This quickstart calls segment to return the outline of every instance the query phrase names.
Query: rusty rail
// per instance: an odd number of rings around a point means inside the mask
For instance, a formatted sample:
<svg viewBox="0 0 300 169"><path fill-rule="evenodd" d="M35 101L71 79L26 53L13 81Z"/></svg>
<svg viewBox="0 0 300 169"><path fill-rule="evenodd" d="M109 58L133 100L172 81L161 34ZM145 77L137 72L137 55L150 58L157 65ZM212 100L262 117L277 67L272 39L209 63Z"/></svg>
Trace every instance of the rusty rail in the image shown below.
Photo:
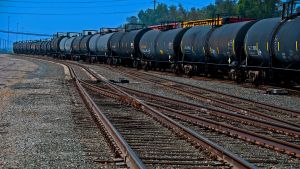
<svg viewBox="0 0 300 169"><path fill-rule="evenodd" d="M89 95L85 90L77 79L73 69L69 66L67 65L69 69L75 85L77 89L82 97L86 105L93 114L96 119L101 123L103 124L105 128L109 133L118 147L121 152L121 156L123 157L125 161L128 166L134 169L145 169L147 168L142 161L132 149L128 144L124 138L122 136L110 122L107 118L101 111Z"/></svg>
<svg viewBox="0 0 300 169"><path fill-rule="evenodd" d="M230 164L235 168L258 168L241 158L217 145L204 137L200 135L196 132L184 126L150 106L146 104L142 101L130 95L121 89L117 86L112 84L108 81L105 80L96 73L92 71L88 68L82 65L79 65L92 75L97 79L106 83L110 88L118 93L114 98L119 98L120 101L125 102L137 108L142 110L147 113L155 119L165 125L176 133L183 136L187 139L193 141L196 145L205 147L207 149L220 160L223 160ZM92 90L94 86L85 84L85 86ZM114 94L111 91L109 95Z"/></svg>
<svg viewBox="0 0 300 169"><path fill-rule="evenodd" d="M241 138L250 142L252 142L258 145L264 146L264 147L273 149L277 151L283 152L290 155L295 156L300 159L300 146L270 137L265 136L251 132L228 125L211 120L203 118L198 116L192 115L187 114L177 110L163 106L147 102L146 103L146 104L156 108L161 109L167 113L167 114L172 115L178 117L183 120L185 120L191 122L196 125L200 125L205 126L217 131L221 131L225 133L231 133L231 135L237 135ZM104 90L94 85L84 82L82 82L84 86L94 91L106 96L123 101L123 98L119 95L115 93Z"/></svg>
<svg viewBox="0 0 300 169"><path fill-rule="evenodd" d="M262 146L273 149L277 151L284 152L287 154L300 158L300 146L298 145L279 140L274 138L265 136L251 132L228 125L211 120L200 117L199 116L191 115L181 112L177 110L166 107L151 103L146 103L154 107L156 107L165 111L169 114L180 118L183 120L191 122L196 125L200 125L208 127L217 131L221 131L225 133L231 133L231 135L237 135L245 140L249 141Z"/></svg>
<svg viewBox="0 0 300 169"><path fill-rule="evenodd" d="M161 77L159 77L149 74L146 75L155 76L153 77L158 78L169 81L183 85L195 88L200 90L204 90L209 92L218 94L229 97L235 99L237 99L245 101L249 103L256 104L264 107L269 110L273 110L275 109L287 112L293 114L295 116L300 116L300 111L293 110L276 106L275 105L271 105L264 103L259 102L257 101L244 98L232 95L231 95L227 93L222 92L209 89L204 88L197 86L192 85L180 82L168 79Z"/></svg>
<svg viewBox="0 0 300 169"><path fill-rule="evenodd" d="M228 110L237 112L244 113L248 112L256 115L262 118L267 120L271 120L275 122L291 126L300 128L299 124L292 123L275 117L247 108L241 108L238 106L215 99L207 97L202 95L197 92L189 91L175 86L169 85L162 83L155 83L154 80L150 80L144 76L142 77L136 72L132 72L131 70L131 73L121 72L127 75L140 78L141 79L151 82L164 87L175 90L186 96L188 96L196 99L203 102L217 106L224 108ZM296 116L300 116L300 112L296 111L269 105L265 104L266 103L261 103L247 99L240 97L227 94L222 92L210 90L211 89L205 89L197 86L191 85L176 81L168 79L162 77L158 77L150 74L146 74L155 78L161 79L175 83L185 86L194 88L208 92L219 94L228 97L241 100L245 102L252 103L263 106L268 110L272 110L276 109L282 111L289 112Z"/></svg>
<svg viewBox="0 0 300 169"><path fill-rule="evenodd" d="M131 96L117 87L113 85L107 81L105 81L110 88L117 92L120 94L115 94L114 92L110 92L106 90L97 90L103 94L105 94L110 97L114 97L116 99L123 100L121 101L129 103L132 105L143 110L151 115L159 121L167 121L168 126L174 130L179 130L176 132L182 134L182 130L183 131L187 132L188 138L193 139L195 143L199 144L197 141L197 135L194 131L179 124L179 126L176 126L176 121L172 121L172 119L166 116L157 110L152 107L159 107L152 104L147 104ZM233 128L229 128L232 127L227 125L227 130L231 131L231 133L239 133L240 137L250 138L257 144L265 145L267 147L273 147L275 150L282 151L284 150L288 154L297 156L299 159L299 147L292 147L295 145L288 143L286 144L280 140L275 139L271 138L269 141L267 137L259 137L260 135L253 133L255 135L244 137L251 134L251 132L245 132L242 130L238 130L234 131ZM224 124L221 125L207 119L201 118L197 116L190 116L185 114L181 112L177 112L176 110L171 112L173 113L175 112L177 113L183 117L187 120L188 119L194 123L198 123L205 124L209 125L218 130L221 127L226 127ZM95 73L88 68L80 64L76 64L83 68L97 79L103 81L104 80ZM84 86L90 88L91 90L95 90L94 86L87 83L80 81L76 81L79 83L85 83ZM243 167L243 165L239 166L240 165L239 160L243 160L238 157L236 161L234 161L233 166L238 167L236 166ZM210 147L211 145L207 142L205 142L205 138L202 138L200 144L200 145L204 145ZM217 144L215 148L212 152L220 158L220 153L218 150ZM226 159L221 155L221 159L232 161L229 154ZM164 110L170 113L170 109L166 108ZM245 165L247 167L247 161ZM254 165L249 167L255 167ZM124 94L125 96L119 95Z"/></svg>
<svg viewBox="0 0 300 169"><path fill-rule="evenodd" d="M132 89L122 86L118 86L121 88L135 94L135 95L153 97L151 98L174 104L178 104L187 108L195 110L202 110L204 109L220 117L226 118L230 118L238 120L243 122L247 122L249 124L254 124L257 126L259 126L267 129L271 129L284 132L285 133L297 136L300 136L300 132L299 128L291 127L271 122L264 121L246 116L229 112L218 110L204 106L200 106L196 104L190 103L183 101L170 98L157 95L144 92L137 90Z"/></svg>

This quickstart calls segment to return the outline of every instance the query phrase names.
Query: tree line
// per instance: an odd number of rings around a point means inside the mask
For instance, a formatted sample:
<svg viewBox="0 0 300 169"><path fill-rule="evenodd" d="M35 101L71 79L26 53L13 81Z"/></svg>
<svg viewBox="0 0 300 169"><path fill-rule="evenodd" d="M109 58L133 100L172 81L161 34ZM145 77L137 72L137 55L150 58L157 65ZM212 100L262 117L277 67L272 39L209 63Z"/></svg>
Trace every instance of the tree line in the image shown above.
<svg viewBox="0 0 300 169"><path fill-rule="evenodd" d="M274 17L279 16L281 7L280 8L281 0L220 0L216 0L214 4L210 4L207 6L200 8L193 7L189 9L185 9L183 5L179 4L178 6L172 5L169 6L163 3L159 3L155 9L148 9L140 11L137 16L131 16L126 19L128 23L141 23L146 25L146 26L150 25L159 24L163 22L170 21L186 21L204 19L213 18L219 15L222 17L227 17L232 16L248 18L255 18L257 19Z"/></svg>

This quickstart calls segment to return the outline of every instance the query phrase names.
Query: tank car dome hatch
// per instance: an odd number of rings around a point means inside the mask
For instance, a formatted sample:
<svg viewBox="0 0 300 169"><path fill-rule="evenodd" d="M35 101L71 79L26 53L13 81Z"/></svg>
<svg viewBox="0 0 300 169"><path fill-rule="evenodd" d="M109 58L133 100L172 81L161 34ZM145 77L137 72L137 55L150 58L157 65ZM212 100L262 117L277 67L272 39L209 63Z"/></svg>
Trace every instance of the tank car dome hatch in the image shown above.
<svg viewBox="0 0 300 169"><path fill-rule="evenodd" d="M244 60L245 55L244 48L244 39L246 34L249 29L255 22L256 21L249 21L245 22L242 22L223 25L223 26L215 29L212 33L209 39L208 44L210 52L209 61L207 62L214 64L235 65L241 60Z"/></svg>
<svg viewBox="0 0 300 169"><path fill-rule="evenodd" d="M80 36L81 33L75 32L69 32L68 31L67 36L70 37Z"/></svg>
<svg viewBox="0 0 300 169"><path fill-rule="evenodd" d="M206 49L206 43L208 36L208 35L211 30L211 26L193 26L195 27L191 27L183 36L181 43L181 51L183 55L183 61L186 62L197 62L204 63L205 61Z"/></svg>
<svg viewBox="0 0 300 169"><path fill-rule="evenodd" d="M270 62L270 48L272 47L271 40L272 42L273 33L277 26L280 24L281 18L269 18L267 19L263 19L259 21L256 22L248 31L245 38L244 44L245 48L246 60L246 65L254 66L269 66Z"/></svg>
<svg viewBox="0 0 300 169"><path fill-rule="evenodd" d="M97 30L83 30L82 35L92 35L97 33Z"/></svg>
<svg viewBox="0 0 300 169"><path fill-rule="evenodd" d="M297 18L286 21L280 28L277 33L275 37L274 46L275 56L276 60L280 62L279 64L282 64L281 67L290 68L294 68L299 69L300 67L300 44L299 46L300 40L300 17L298 16Z"/></svg>

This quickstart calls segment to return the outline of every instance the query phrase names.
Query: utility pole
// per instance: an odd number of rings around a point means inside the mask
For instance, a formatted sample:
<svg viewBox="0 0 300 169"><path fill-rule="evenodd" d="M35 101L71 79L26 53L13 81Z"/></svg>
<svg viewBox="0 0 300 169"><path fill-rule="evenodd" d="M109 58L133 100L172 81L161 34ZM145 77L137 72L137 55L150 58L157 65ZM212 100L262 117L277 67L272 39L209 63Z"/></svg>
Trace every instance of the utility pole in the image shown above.
<svg viewBox="0 0 300 169"><path fill-rule="evenodd" d="M154 6L154 12L156 9L156 2L158 1L154 0L153 0Z"/></svg>
<svg viewBox="0 0 300 169"><path fill-rule="evenodd" d="M8 34L7 41L7 47L9 51L9 30L10 20L10 16L8 16L8 31L7 36Z"/></svg>

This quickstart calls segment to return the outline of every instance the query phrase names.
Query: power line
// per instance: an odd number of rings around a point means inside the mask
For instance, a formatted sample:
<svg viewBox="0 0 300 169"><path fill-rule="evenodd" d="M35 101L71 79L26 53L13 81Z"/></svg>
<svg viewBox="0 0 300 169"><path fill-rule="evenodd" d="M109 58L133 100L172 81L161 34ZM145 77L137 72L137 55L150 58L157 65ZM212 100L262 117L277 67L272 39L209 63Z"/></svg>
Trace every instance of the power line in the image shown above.
<svg viewBox="0 0 300 169"><path fill-rule="evenodd" d="M0 12L0 13L4 14L19 15L47 15L51 16L68 15L90 15L101 14L112 15L117 14L121 14L136 13L140 11L125 11L123 12L107 12L91 13L83 13L85 12L77 13L34 13L18 12Z"/></svg>
<svg viewBox="0 0 300 169"><path fill-rule="evenodd" d="M1 7L10 8L14 8L31 9L49 9L47 8L63 9L65 10L66 8L71 9L69 8L74 9L87 9L92 8L90 9L98 8L115 7L119 6L122 7L132 6L145 5L144 1L143 3L124 4L118 4L111 6L113 5L96 6L95 5L91 6L66 6L68 7L64 6L20 6L10 5L4 6L4 5ZM149 1L148 3L150 4Z"/></svg>
<svg viewBox="0 0 300 169"><path fill-rule="evenodd" d="M83 4L98 3L109 2L113 2L113 1L107 0L90 1L30 1L14 0L1 0L7 2L24 3L28 3L45 4ZM119 2L126 1L128 0L113 0Z"/></svg>
<svg viewBox="0 0 300 169"><path fill-rule="evenodd" d="M37 36L45 36L50 37L54 35L45 34L41 33L34 33L24 32L12 31L0 30L1 33L16 34L26 35Z"/></svg>

